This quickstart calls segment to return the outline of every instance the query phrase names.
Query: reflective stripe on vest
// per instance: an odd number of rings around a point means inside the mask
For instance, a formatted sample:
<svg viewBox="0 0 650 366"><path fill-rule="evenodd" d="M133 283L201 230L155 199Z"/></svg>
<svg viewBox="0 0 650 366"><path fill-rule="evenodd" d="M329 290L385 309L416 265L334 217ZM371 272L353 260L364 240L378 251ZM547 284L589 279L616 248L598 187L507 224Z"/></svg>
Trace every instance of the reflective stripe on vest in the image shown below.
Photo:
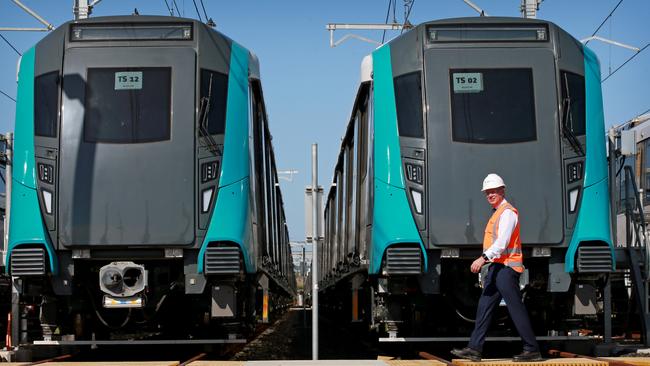
<svg viewBox="0 0 650 366"><path fill-rule="evenodd" d="M520 273L524 272L523 261L523 256L520 238L520 229L519 220L517 223L513 231L509 241L501 256L492 260L495 263L500 263L505 265ZM507 202L506 202L497 208L491 217L486 226L483 244L483 250L485 250L492 246L498 234L498 226L501 215L506 209L511 209L515 214L519 214L517 210Z"/></svg>

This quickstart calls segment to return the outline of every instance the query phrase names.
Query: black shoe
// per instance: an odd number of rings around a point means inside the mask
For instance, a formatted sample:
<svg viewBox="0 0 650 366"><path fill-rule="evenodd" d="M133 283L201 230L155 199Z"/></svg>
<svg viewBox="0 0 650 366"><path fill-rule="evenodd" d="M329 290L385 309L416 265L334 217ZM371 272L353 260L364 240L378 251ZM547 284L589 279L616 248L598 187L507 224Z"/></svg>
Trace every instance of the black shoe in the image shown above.
<svg viewBox="0 0 650 366"><path fill-rule="evenodd" d="M466 347L462 349L454 349L450 352L456 356L464 359L468 359L472 361L477 362L481 361L481 352L478 351L468 347Z"/></svg>
<svg viewBox="0 0 650 366"><path fill-rule="evenodd" d="M513 356L513 361L516 362L535 362L542 361L541 353L538 351L525 351L520 354Z"/></svg>

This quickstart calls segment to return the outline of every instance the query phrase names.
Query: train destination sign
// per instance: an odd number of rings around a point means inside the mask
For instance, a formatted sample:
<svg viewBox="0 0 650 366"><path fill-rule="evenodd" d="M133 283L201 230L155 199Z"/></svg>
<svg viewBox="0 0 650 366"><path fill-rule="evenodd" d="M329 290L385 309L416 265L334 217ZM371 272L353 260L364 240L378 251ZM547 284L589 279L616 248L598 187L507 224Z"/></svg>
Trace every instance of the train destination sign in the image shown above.
<svg viewBox="0 0 650 366"><path fill-rule="evenodd" d="M454 93L477 93L483 91L483 86L482 73L453 73L452 76Z"/></svg>
<svg viewBox="0 0 650 366"><path fill-rule="evenodd" d="M136 72L115 72L115 83L114 90L138 90L142 89L142 81L143 79L141 70Z"/></svg>

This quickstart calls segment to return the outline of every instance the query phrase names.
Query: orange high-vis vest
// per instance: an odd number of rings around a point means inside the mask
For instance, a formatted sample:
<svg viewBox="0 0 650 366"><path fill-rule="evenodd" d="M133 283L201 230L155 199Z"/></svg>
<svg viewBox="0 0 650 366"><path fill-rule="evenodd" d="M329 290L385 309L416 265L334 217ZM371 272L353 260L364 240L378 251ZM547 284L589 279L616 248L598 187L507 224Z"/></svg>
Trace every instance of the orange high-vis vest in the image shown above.
<svg viewBox="0 0 650 366"><path fill-rule="evenodd" d="M520 229L519 220L517 223L513 231L507 246L500 257L492 259L492 263L500 263L511 268L520 273L524 272L522 248L520 237ZM498 227L500 218L505 209L511 209L514 213L518 215L518 211L511 205L507 201L497 208L486 225L483 243L483 249L484 251L491 247L498 235Z"/></svg>

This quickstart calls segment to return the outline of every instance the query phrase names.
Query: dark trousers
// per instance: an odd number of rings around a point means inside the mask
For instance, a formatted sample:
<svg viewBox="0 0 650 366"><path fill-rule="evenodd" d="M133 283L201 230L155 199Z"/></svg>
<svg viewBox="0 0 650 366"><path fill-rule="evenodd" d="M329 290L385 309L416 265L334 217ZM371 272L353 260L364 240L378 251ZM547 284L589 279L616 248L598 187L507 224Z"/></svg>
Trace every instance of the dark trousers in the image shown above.
<svg viewBox="0 0 650 366"><path fill-rule="evenodd" d="M502 298L504 299L511 318L523 342L523 347L524 351L538 351L539 349L526 308L522 301L519 286L519 273L510 268L498 263L492 263L484 280L484 288L478 306L475 327L472 333L468 347L476 350L482 352L483 344L495 310Z"/></svg>

